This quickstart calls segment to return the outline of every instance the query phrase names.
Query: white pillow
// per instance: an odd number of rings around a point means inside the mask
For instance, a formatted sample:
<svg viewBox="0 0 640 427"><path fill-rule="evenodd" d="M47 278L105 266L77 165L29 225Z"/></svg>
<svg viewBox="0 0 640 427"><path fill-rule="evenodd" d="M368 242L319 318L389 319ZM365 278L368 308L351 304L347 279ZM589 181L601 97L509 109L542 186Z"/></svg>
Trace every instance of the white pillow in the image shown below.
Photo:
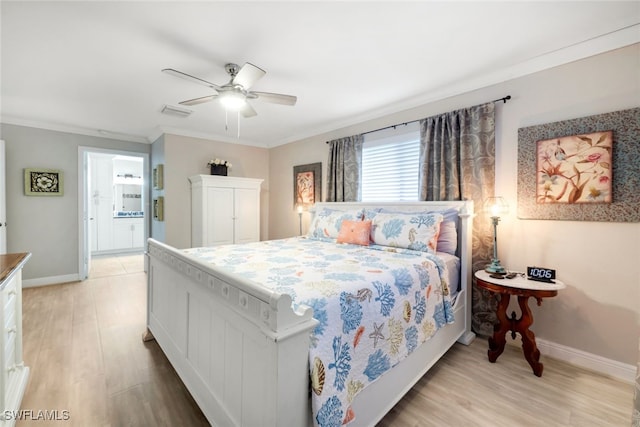
<svg viewBox="0 0 640 427"><path fill-rule="evenodd" d="M437 246L437 240L441 223L443 219L443 215L433 212L431 213L379 213L373 217L371 234L372 240L375 244L387 246L411 249L435 254Z"/></svg>

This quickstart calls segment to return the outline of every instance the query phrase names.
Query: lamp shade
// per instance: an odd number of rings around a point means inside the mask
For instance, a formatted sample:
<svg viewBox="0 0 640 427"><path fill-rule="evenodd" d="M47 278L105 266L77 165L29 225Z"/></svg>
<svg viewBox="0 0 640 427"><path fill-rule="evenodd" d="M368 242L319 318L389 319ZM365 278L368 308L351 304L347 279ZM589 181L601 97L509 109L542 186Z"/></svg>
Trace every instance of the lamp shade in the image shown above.
<svg viewBox="0 0 640 427"><path fill-rule="evenodd" d="M498 217L503 216L507 214L509 210L508 204L506 202L503 197L496 196L498 197L490 197L486 199L483 205L484 211L488 213L492 217Z"/></svg>

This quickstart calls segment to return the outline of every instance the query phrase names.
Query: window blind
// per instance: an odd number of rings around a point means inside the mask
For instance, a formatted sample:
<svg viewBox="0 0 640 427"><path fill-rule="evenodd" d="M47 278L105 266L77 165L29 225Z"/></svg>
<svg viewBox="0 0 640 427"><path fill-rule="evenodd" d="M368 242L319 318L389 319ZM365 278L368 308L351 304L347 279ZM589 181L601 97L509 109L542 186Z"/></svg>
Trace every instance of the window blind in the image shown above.
<svg viewBox="0 0 640 427"><path fill-rule="evenodd" d="M385 201L417 201L419 196L419 123L414 123L395 129L387 130L365 135L365 140L363 144L361 195L362 201L370 202Z"/></svg>

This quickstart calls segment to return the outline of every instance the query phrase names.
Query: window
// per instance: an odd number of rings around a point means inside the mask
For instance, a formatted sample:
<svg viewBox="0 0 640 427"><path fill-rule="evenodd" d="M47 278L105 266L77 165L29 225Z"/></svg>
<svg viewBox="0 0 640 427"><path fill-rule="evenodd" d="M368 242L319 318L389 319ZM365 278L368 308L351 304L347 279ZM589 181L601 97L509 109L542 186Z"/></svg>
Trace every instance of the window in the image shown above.
<svg viewBox="0 0 640 427"><path fill-rule="evenodd" d="M387 129L365 135L363 146L362 161L361 199L366 202L389 201L417 201L419 197L419 161L420 133L418 121L405 125L400 125L393 129Z"/></svg>

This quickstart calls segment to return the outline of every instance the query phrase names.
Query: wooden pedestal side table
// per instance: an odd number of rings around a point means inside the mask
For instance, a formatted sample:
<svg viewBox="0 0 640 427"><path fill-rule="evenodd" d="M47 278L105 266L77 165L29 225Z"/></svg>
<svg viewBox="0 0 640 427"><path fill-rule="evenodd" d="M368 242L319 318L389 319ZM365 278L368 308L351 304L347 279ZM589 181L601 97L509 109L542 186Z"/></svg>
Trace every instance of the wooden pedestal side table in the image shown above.
<svg viewBox="0 0 640 427"><path fill-rule="evenodd" d="M516 333L521 334L523 352L535 375L541 377L543 370L543 364L539 362L540 354L535 341L535 335L529 328L533 323L533 316L528 304L529 297L535 298L539 307L543 298L553 297L557 295L558 290L565 288L565 284L559 280L549 283L530 280L519 275L511 279L490 277L488 272L481 270L475 273L476 283L478 287L489 291L500 296L497 312L499 324L495 325L493 336L489 338L488 360L494 363L504 350L506 342L505 335L510 330L512 338L516 339ZM519 306L521 310L521 315L518 320L514 310L509 318L507 312L511 295L517 296Z"/></svg>

